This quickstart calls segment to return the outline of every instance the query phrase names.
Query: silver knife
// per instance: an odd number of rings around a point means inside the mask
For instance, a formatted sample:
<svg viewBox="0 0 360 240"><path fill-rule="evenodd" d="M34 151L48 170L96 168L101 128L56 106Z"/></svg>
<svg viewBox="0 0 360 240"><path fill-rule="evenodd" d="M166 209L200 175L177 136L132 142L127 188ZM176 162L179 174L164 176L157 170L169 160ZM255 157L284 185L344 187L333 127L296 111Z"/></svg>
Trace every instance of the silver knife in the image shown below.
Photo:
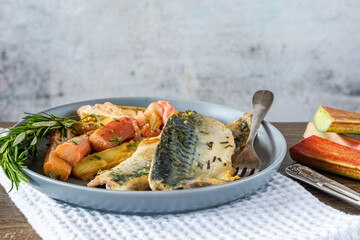
<svg viewBox="0 0 360 240"><path fill-rule="evenodd" d="M297 179L309 184L321 190L350 203L356 206L360 207L360 194L353 190L331 179L324 176L308 167L304 166L300 164L289 165L284 171L290 176Z"/></svg>

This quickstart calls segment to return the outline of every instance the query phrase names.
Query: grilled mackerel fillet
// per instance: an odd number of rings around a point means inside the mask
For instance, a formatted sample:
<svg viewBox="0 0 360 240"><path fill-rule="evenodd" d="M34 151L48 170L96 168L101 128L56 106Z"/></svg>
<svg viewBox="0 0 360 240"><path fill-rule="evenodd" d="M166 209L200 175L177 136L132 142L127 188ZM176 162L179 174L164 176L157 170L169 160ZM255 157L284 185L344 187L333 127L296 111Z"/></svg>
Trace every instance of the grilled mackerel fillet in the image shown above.
<svg viewBox="0 0 360 240"><path fill-rule="evenodd" d="M152 190L165 190L182 189L213 185L219 184L234 180L231 158L235 148L234 138L231 131L220 122L204 115L189 110L185 113L181 112L175 112L168 120L164 128L151 165L149 176L149 182Z"/></svg>

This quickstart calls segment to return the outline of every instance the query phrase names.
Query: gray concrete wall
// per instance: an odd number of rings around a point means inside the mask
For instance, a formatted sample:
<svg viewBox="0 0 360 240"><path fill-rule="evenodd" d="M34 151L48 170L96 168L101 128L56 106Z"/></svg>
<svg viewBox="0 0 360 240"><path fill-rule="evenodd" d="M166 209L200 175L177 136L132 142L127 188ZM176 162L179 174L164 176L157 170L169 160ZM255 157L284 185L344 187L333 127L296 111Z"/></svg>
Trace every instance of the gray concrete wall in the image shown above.
<svg viewBox="0 0 360 240"><path fill-rule="evenodd" d="M95 98L123 96L148 96L171 97L208 101L235 107L245 111L251 110L251 94L258 89L271 89L275 94L276 99L267 119L274 121L309 121L319 105L337 107L360 112L360 2L327 0L277 1L244 0L212 1L204 0L192 1L188 0L174 1L163 0L151 1L142 0L136 1L79 0L71 1L23 0L2 0L0 6L0 120L18 120L24 111L33 112L75 101Z"/></svg>

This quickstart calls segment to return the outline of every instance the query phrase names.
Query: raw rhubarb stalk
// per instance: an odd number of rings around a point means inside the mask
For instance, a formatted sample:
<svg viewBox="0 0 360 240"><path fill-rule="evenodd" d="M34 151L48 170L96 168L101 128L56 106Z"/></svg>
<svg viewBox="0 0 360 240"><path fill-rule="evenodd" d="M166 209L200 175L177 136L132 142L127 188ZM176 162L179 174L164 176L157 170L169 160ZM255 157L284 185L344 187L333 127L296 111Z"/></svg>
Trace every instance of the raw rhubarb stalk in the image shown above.
<svg viewBox="0 0 360 240"><path fill-rule="evenodd" d="M342 145L346 146L360 150L360 140L355 139L341 134L330 132L322 132L316 129L316 128L314 124L315 123L309 122L303 136L305 138L315 135L319 137L324 138Z"/></svg>
<svg viewBox="0 0 360 240"><path fill-rule="evenodd" d="M314 116L314 122L315 126L319 131L324 132L349 133L358 134L360 133L360 113L349 111L320 106L316 112Z"/></svg>
<svg viewBox="0 0 360 240"><path fill-rule="evenodd" d="M313 135L292 146L289 150L291 158L296 161L305 165L322 170L336 174L345 176L360 180L360 151L356 149L342 145L320 137Z"/></svg>

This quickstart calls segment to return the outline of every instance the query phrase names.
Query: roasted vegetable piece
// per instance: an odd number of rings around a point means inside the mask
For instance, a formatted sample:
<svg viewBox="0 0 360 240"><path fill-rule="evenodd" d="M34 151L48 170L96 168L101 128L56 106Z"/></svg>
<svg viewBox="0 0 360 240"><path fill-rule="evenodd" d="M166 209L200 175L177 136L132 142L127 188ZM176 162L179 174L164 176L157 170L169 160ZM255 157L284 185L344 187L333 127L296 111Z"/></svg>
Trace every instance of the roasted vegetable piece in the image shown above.
<svg viewBox="0 0 360 240"><path fill-rule="evenodd" d="M65 141L73 137L72 133L69 130L67 133L67 137L62 136L61 131L57 130L52 133L52 134L49 141L50 145L48 148L43 167L44 174L49 177L63 181L66 181L71 172L72 168L69 163L55 155L54 151L58 145L59 145Z"/></svg>
<svg viewBox="0 0 360 240"><path fill-rule="evenodd" d="M316 112L314 116L314 123L316 128L320 131L325 132L347 133L360 134L360 113L332 108L320 106Z"/></svg>
<svg viewBox="0 0 360 240"><path fill-rule="evenodd" d="M72 169L71 165L64 160L55 155L53 150L57 147L51 146L50 146L47 152L44 163L43 168L45 175L54 179L65 181L67 180L70 174Z"/></svg>
<svg viewBox="0 0 360 240"><path fill-rule="evenodd" d="M169 102L165 101L160 101L156 102L152 102L147 108L144 113L146 117L146 121L150 124L151 129L158 129L167 122L167 120L171 114L175 111L175 109Z"/></svg>
<svg viewBox="0 0 360 240"><path fill-rule="evenodd" d="M90 134L88 133L77 137L75 137L58 146L57 147L54 151L55 154L66 161L73 167L85 156L91 152L91 148L89 138Z"/></svg>
<svg viewBox="0 0 360 240"><path fill-rule="evenodd" d="M315 135L319 137L324 138L342 145L354 148L360 150L360 140L355 139L348 136L336 133L330 132L321 132L317 130L314 124L315 123L309 122L303 136L305 138Z"/></svg>
<svg viewBox="0 0 360 240"><path fill-rule="evenodd" d="M78 109L77 112L81 120L82 118L84 123L85 122L94 122L98 121L95 118L91 117L86 117L93 114L97 116L100 120L102 120L106 118L111 118L132 117L136 117L137 113L141 110L145 110L144 108L132 107L121 107L113 104L109 102L107 102L103 104L95 104L94 106L88 105L83 106Z"/></svg>
<svg viewBox="0 0 360 240"><path fill-rule="evenodd" d="M127 118L123 117L125 118L120 118L110 122L100 129L98 129L93 133L91 134L90 139L91 144L92 148L96 151L102 151L116 146L123 142L127 141L135 137L136 130L143 126L145 122L137 120L133 118Z"/></svg>
<svg viewBox="0 0 360 240"><path fill-rule="evenodd" d="M100 128L110 122L113 121L113 118L106 118L98 122L99 121L94 122L90 121L84 122L79 122L79 124L74 127L74 132L75 130L76 135L82 135L89 132L94 131Z"/></svg>
<svg viewBox="0 0 360 240"><path fill-rule="evenodd" d="M344 146L326 139L321 138L317 136L313 135L292 146L289 150L291 158L305 165L322 170L341 175L353 178L360 180L360 151L346 146Z"/></svg>
<svg viewBox="0 0 360 240"><path fill-rule="evenodd" d="M132 154L136 151L137 147L140 142L139 140L132 140L132 141L124 143L120 145L103 151L88 155L81 160L73 169L72 174L76 177L83 180L92 180L95 176L100 170L105 170L113 167L117 165L132 156Z"/></svg>

